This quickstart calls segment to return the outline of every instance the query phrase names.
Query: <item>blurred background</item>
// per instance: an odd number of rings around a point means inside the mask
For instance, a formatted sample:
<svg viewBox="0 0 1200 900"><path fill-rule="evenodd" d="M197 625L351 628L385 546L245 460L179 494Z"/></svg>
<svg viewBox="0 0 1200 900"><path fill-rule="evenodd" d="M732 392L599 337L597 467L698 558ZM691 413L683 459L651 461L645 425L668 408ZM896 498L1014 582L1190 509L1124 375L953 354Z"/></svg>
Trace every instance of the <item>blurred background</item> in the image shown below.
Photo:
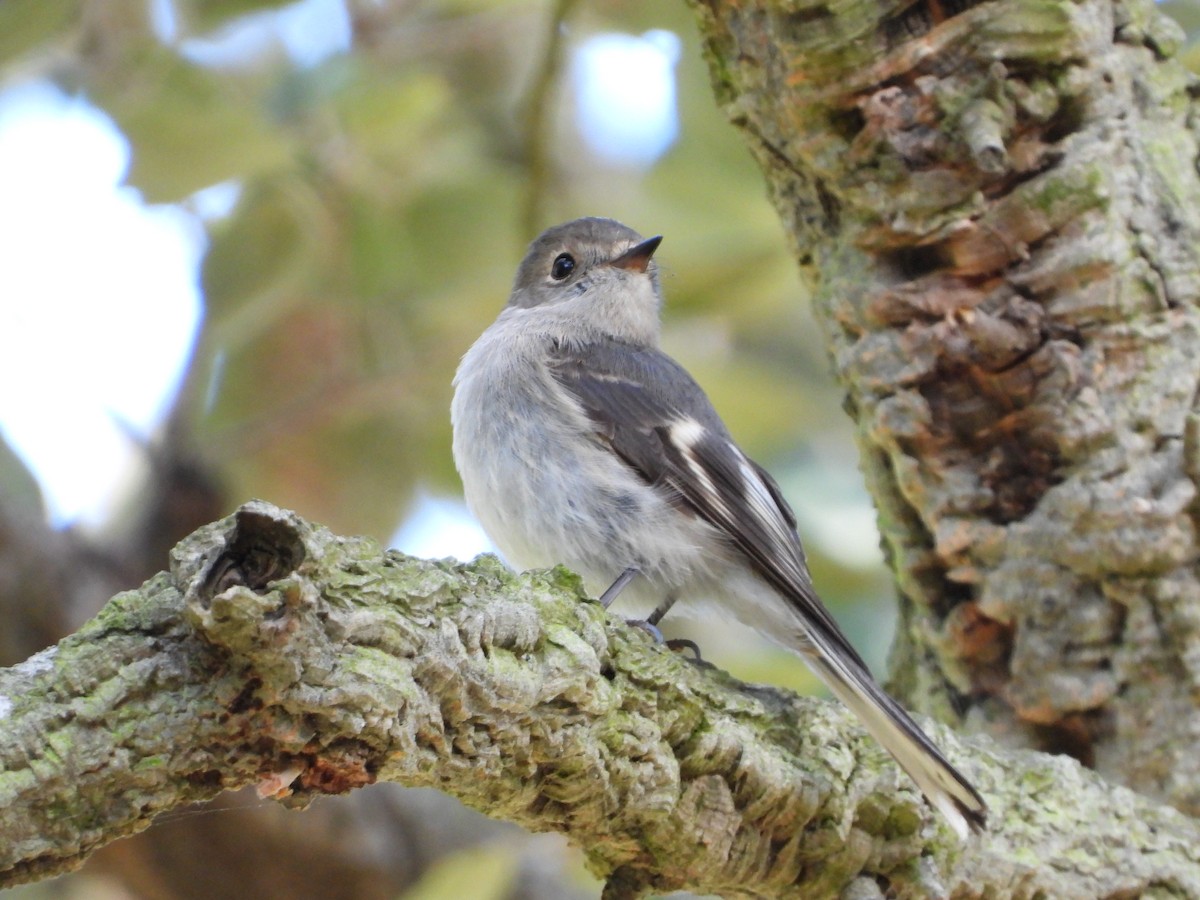
<svg viewBox="0 0 1200 900"><path fill-rule="evenodd" d="M413 0L92 0L4 0L0 5L0 665L15 663L77 627L111 595L166 567L166 551L187 532L259 496L328 526L421 556L468 559L491 548L464 508L450 453L450 383L459 358L502 307L523 248L542 228L579 215L608 215L665 240L658 254L667 299L664 347L696 375L747 450L774 473L797 510L818 588L878 672L892 632L892 595L846 419L805 294L757 168L713 99L690 12L680 2ZM103 850L79 874L14 891L13 898L268 897L596 897L599 887L563 840L493 823L434 792L379 785L296 815L241 795L167 816L146 833ZM708 658L745 679L816 691L804 665L741 629L672 614L664 631L698 640ZM1193 0L1170 10L1194 29Z"/></svg>

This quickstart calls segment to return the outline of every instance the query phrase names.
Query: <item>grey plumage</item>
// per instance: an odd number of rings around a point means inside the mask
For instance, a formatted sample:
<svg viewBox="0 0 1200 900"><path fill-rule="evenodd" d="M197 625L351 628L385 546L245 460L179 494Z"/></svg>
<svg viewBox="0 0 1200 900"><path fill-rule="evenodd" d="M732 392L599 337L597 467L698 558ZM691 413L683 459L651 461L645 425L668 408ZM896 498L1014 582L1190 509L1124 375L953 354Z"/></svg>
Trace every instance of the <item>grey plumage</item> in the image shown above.
<svg viewBox="0 0 1200 900"><path fill-rule="evenodd" d="M455 458L470 507L511 564L530 567L563 563L579 572L596 595L629 567L639 571L621 596L652 608L667 598L710 599L803 657L894 757L961 834L984 823L986 804L909 717L878 685L817 596L808 572L793 513L772 478L739 449L702 389L681 366L658 349L660 294L653 254L657 243L610 219L581 219L550 229L533 242L519 269L508 306L462 360L452 407Z"/></svg>

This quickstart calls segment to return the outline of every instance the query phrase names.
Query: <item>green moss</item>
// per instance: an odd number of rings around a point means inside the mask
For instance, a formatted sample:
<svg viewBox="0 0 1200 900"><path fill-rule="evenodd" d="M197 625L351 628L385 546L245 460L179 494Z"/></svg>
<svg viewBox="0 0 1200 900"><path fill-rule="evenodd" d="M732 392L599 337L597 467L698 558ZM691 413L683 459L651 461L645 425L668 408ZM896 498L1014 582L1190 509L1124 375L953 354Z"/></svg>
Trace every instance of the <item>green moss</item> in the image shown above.
<svg viewBox="0 0 1200 900"><path fill-rule="evenodd" d="M0 769L0 807L8 808L20 798L38 790L42 783L42 779L33 767L14 769Z"/></svg>
<svg viewBox="0 0 1200 900"><path fill-rule="evenodd" d="M120 632L138 632L159 628L177 613L177 607L172 603L147 602L147 596L161 595L170 598L178 597L178 593L169 574L161 571L136 591L127 591L116 595L74 637L79 640L88 640L92 635L109 631Z"/></svg>
<svg viewBox="0 0 1200 900"><path fill-rule="evenodd" d="M1053 0L1013 0L995 7L998 14L979 23L976 40L991 56L1008 61L1021 61L1057 65L1074 54L1072 49L1077 48L1078 56L1083 54L1082 34L1073 34L1076 30L1070 3Z"/></svg>
<svg viewBox="0 0 1200 900"><path fill-rule="evenodd" d="M1099 163L1081 165L1061 170L1055 170L1043 177L1030 181L1013 193L1013 202L1020 206L1027 206L1040 211L1045 215L1051 229L1056 229L1088 209L1103 207L1108 203L1107 179Z"/></svg>

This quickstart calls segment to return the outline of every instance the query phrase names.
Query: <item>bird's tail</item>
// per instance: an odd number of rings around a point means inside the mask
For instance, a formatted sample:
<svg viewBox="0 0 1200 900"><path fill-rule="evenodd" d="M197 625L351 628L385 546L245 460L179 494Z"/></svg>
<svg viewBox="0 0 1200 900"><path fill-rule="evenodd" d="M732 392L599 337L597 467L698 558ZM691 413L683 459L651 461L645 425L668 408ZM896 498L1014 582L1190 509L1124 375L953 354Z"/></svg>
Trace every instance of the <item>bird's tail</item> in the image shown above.
<svg viewBox="0 0 1200 900"><path fill-rule="evenodd" d="M933 806L941 812L961 838L966 838L969 829L980 831L985 826L987 809L983 799L962 774L952 766L902 707L886 694L865 669L836 653L822 652L810 646L805 654L833 694L855 713L868 731L895 759Z"/></svg>

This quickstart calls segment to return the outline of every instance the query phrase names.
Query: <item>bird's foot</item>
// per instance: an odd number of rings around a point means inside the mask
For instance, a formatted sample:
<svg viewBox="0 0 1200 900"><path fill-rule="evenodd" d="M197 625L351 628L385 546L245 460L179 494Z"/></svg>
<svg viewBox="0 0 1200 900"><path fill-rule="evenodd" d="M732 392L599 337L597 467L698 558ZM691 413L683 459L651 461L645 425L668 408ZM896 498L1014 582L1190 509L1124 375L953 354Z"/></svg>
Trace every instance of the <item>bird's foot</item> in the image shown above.
<svg viewBox="0 0 1200 900"><path fill-rule="evenodd" d="M688 649L693 653L696 660L702 660L701 650L696 643L688 639L666 639L656 624L652 621L639 619L625 619L626 625L639 629L651 636L655 643L664 645L675 652L681 652Z"/></svg>

